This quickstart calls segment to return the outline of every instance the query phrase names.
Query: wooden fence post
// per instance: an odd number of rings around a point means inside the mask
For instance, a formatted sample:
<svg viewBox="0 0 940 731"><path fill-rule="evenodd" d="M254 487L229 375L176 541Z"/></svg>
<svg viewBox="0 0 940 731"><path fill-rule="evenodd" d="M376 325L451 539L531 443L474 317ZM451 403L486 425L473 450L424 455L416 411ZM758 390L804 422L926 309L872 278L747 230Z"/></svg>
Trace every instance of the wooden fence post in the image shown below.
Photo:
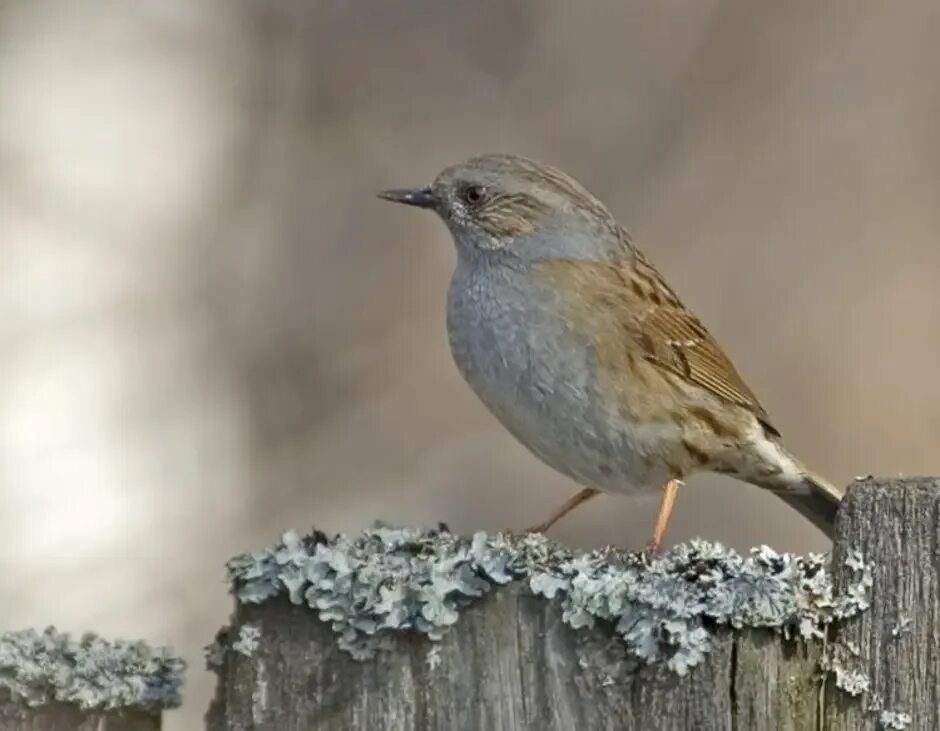
<svg viewBox="0 0 940 731"><path fill-rule="evenodd" d="M848 545L860 552L873 567L873 595L871 609L845 622L838 632L848 668L857 668L869 688L858 701L840 693L826 693L827 729L842 731L885 728L940 729L940 478L910 478L889 480L865 480L849 493L840 511L833 557L836 566L844 559Z"/></svg>
<svg viewBox="0 0 940 731"><path fill-rule="evenodd" d="M450 534L378 528L353 539L287 535L278 547L232 559L230 572L237 601L232 625L220 632L209 656L220 681L206 720L210 731L305 729L311 731L446 731L703 730L939 728L940 669L937 544L940 528L940 482L932 479L866 480L854 483L841 511L831 566L828 557L794 557L763 547L744 558L716 544L696 542L675 548L651 564L617 551L578 555L542 537L475 536L472 540Z"/></svg>
<svg viewBox="0 0 940 731"><path fill-rule="evenodd" d="M4 731L160 731L161 711L179 705L184 663L163 649L153 649L141 642L106 641L90 633L77 641L51 627L40 633L33 630L10 632L0 635L0 728Z"/></svg>

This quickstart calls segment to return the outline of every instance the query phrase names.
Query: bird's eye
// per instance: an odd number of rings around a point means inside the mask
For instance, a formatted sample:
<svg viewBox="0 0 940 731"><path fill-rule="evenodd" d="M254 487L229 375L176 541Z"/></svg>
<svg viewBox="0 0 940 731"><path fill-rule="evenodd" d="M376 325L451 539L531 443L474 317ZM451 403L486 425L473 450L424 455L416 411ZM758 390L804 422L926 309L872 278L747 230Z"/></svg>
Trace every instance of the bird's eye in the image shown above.
<svg viewBox="0 0 940 731"><path fill-rule="evenodd" d="M462 192L462 197L468 204L475 205L479 204L484 200L486 193L485 189L481 186L477 185L467 185Z"/></svg>

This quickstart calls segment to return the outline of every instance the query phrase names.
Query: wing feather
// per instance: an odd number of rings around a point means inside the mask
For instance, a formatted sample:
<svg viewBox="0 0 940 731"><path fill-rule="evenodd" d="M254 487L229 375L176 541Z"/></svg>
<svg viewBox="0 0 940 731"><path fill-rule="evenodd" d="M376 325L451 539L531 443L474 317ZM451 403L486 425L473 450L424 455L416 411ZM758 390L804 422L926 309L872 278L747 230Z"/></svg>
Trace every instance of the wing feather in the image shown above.
<svg viewBox="0 0 940 731"><path fill-rule="evenodd" d="M566 290L578 293L574 299L578 308L591 310L589 317L597 323L604 323L630 338L648 362L708 391L719 398L750 410L772 434L779 436L765 410L716 341L694 314L685 307L659 274L632 246L622 262L610 263L575 261L553 261L542 264L546 273Z"/></svg>

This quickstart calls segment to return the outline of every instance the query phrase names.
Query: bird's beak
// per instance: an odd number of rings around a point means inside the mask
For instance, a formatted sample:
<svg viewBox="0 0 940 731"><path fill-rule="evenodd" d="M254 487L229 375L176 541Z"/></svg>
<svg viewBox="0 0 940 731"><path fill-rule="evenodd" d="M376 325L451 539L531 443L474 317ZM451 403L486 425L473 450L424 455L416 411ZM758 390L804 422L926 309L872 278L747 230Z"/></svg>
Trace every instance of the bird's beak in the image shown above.
<svg viewBox="0 0 940 731"><path fill-rule="evenodd" d="M387 190L377 193L379 197L393 202L400 203L423 208L434 208L437 203L437 199L430 187L416 189L395 189Z"/></svg>

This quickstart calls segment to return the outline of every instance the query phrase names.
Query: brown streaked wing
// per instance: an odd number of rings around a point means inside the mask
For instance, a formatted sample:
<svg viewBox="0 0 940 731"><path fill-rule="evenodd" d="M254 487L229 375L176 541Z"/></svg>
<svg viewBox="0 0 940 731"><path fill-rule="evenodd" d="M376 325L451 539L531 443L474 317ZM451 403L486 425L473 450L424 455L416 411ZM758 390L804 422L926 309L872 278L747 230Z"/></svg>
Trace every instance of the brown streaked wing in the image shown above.
<svg viewBox="0 0 940 731"><path fill-rule="evenodd" d="M652 343L654 347L646 355L650 361L673 372L706 389L721 398L749 409L756 415L763 425L775 435L780 436L759 401L743 380L721 347L696 316L681 303L656 270L640 255L635 265L622 274L626 277L639 277L649 291L659 291L660 296L647 299L646 309L636 313L635 324L641 334L640 343Z"/></svg>
<svg viewBox="0 0 940 731"><path fill-rule="evenodd" d="M630 338L648 361L706 390L722 399L751 410L771 433L780 436L763 407L745 383L719 345L697 318L685 308L659 274L636 249L632 249L625 261L617 264L603 264L591 262L556 261L543 263L543 270L563 286L574 287L579 294L575 301L579 309L588 306L604 319L614 318L618 331Z"/></svg>

